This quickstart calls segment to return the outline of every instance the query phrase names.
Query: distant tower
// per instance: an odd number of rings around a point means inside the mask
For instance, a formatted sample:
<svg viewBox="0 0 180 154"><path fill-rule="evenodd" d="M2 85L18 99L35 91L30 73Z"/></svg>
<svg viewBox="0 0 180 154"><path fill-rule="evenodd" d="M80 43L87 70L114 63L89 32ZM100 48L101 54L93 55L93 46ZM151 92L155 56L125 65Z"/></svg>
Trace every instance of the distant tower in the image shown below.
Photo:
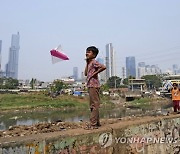
<svg viewBox="0 0 180 154"><path fill-rule="evenodd" d="M78 67L73 67L73 77L75 80L76 82L78 79Z"/></svg>
<svg viewBox="0 0 180 154"><path fill-rule="evenodd" d="M1 70L1 66L2 60L1 62L1 57L2 45L2 40L0 40L0 72Z"/></svg>
<svg viewBox="0 0 180 154"><path fill-rule="evenodd" d="M133 56L129 56L131 57L126 57L126 77L129 78L127 77L132 76L136 78L136 70L135 57Z"/></svg>
<svg viewBox="0 0 180 154"><path fill-rule="evenodd" d="M115 63L114 50L112 44L113 43L110 43L106 45L106 80L113 76L115 76Z"/></svg>
<svg viewBox="0 0 180 154"><path fill-rule="evenodd" d="M138 65L138 69L137 67L138 71L138 76L137 74L138 78L142 78L141 77L146 75L146 67L144 66L146 66L145 62L139 62Z"/></svg>
<svg viewBox="0 0 180 154"><path fill-rule="evenodd" d="M178 65L177 64L173 64L173 73L176 75L178 71Z"/></svg>
<svg viewBox="0 0 180 154"><path fill-rule="evenodd" d="M125 79L125 67L122 67L122 80Z"/></svg>
<svg viewBox="0 0 180 154"><path fill-rule="evenodd" d="M8 62L6 66L6 76L9 77L16 79L18 79L18 68L19 52L20 47L19 44L20 38L19 31L17 34L13 34L11 40L11 46L9 50L9 58Z"/></svg>
<svg viewBox="0 0 180 154"><path fill-rule="evenodd" d="M84 72L81 72L81 80L82 82L86 82L86 75L85 77Z"/></svg>

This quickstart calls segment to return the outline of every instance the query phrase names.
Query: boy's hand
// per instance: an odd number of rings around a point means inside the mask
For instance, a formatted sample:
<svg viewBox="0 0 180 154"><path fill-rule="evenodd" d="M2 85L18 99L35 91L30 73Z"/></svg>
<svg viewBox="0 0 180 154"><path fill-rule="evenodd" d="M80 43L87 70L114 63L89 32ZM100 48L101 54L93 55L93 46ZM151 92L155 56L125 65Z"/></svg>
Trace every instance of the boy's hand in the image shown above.
<svg viewBox="0 0 180 154"><path fill-rule="evenodd" d="M89 59L86 58L85 61L86 59L86 63L89 63Z"/></svg>

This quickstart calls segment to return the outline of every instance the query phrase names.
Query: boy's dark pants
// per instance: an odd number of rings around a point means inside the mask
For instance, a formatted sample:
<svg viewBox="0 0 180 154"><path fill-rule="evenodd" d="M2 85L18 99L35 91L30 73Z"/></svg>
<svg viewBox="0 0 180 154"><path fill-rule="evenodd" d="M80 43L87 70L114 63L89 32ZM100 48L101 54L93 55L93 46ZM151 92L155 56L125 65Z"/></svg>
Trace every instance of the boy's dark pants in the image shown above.
<svg viewBox="0 0 180 154"><path fill-rule="evenodd" d="M90 124L93 126L98 126L100 125L99 116L99 111L100 101L99 92L99 88L91 87L89 88L88 89L90 101L90 108L91 112L90 117Z"/></svg>
<svg viewBox="0 0 180 154"><path fill-rule="evenodd" d="M175 112L180 111L180 103L179 105L180 101L178 100L173 100L174 113Z"/></svg>

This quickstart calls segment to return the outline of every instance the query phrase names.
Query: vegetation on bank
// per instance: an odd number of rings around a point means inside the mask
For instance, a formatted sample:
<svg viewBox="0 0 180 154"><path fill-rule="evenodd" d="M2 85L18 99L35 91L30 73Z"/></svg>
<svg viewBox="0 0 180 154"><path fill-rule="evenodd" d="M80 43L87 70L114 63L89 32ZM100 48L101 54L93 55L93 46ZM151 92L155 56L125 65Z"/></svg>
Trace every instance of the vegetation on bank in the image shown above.
<svg viewBox="0 0 180 154"><path fill-rule="evenodd" d="M72 96L60 95L55 98L52 98L48 96L41 92L37 93L36 91L36 93L32 93L14 94L1 94L0 97L0 110L13 109L28 109L41 107L48 108L62 108L66 107L73 108L84 108L88 106L88 102L87 98L83 98L77 97Z"/></svg>
<svg viewBox="0 0 180 154"><path fill-rule="evenodd" d="M153 98L146 97L142 98L133 100L135 101L130 102L130 107L133 108L149 109L155 108L156 105L156 107L158 106L160 107L165 106L163 107L167 106L171 105L171 104L168 99L164 98Z"/></svg>
<svg viewBox="0 0 180 154"><path fill-rule="evenodd" d="M4 78L0 78L0 89L16 89L18 87L19 83L17 79L2 77Z"/></svg>
<svg viewBox="0 0 180 154"><path fill-rule="evenodd" d="M150 108L151 104L151 102L154 100L151 98L141 98L139 99L135 99L135 100L131 102L131 106L135 107L136 108L140 108L145 109L146 108Z"/></svg>
<svg viewBox="0 0 180 154"><path fill-rule="evenodd" d="M23 109L42 108L63 108L61 109L68 108L78 108L76 109L88 108L89 106L89 100L88 96L83 97L79 96L65 95L58 95L57 97L53 98L47 95L43 92L30 92L32 93L28 93L10 94L0 94L0 110L17 109ZM105 97L102 97L101 100L103 106L107 106L111 104L109 98Z"/></svg>

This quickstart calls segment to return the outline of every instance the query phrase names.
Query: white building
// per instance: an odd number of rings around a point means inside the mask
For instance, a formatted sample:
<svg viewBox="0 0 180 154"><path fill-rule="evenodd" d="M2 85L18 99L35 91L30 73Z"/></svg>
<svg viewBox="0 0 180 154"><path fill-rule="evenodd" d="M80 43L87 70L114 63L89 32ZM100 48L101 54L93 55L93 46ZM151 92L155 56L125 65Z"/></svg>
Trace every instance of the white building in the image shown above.
<svg viewBox="0 0 180 154"><path fill-rule="evenodd" d="M76 82L78 79L78 67L73 67L73 77Z"/></svg>
<svg viewBox="0 0 180 154"><path fill-rule="evenodd" d="M107 80L111 77L116 75L115 68L115 54L114 49L112 45L112 43L110 43L106 45L106 58L105 59L106 63L105 61L106 69L106 80Z"/></svg>
<svg viewBox="0 0 180 154"><path fill-rule="evenodd" d="M161 69L156 65L145 65L145 62L141 62L139 63L138 64L138 69L137 67L138 73L138 78L141 78L142 76L149 75L156 75L161 73Z"/></svg>

